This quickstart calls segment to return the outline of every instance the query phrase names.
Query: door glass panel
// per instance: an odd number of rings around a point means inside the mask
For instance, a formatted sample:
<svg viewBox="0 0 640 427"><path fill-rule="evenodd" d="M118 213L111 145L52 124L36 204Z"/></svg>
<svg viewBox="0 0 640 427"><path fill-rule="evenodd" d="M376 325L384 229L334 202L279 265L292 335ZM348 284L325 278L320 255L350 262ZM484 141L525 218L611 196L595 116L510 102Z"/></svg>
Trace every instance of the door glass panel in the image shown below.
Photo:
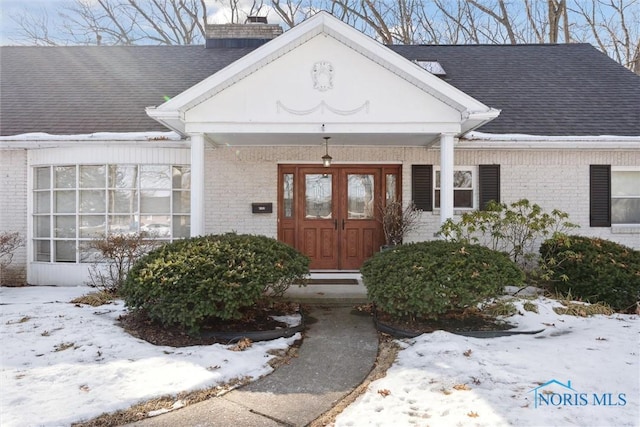
<svg viewBox="0 0 640 427"><path fill-rule="evenodd" d="M374 219L374 175L370 174L347 174L348 185L347 192L348 213L347 217L350 219Z"/></svg>
<svg viewBox="0 0 640 427"><path fill-rule="evenodd" d="M397 178L396 174L386 174L386 202L392 202L397 200L396 189L397 182Z"/></svg>
<svg viewBox="0 0 640 427"><path fill-rule="evenodd" d="M308 219L332 219L332 174L307 174L305 177L305 217Z"/></svg>
<svg viewBox="0 0 640 427"><path fill-rule="evenodd" d="M294 214L294 206L293 202L294 194L294 175L289 173L283 175L283 198L284 218L293 218Z"/></svg>

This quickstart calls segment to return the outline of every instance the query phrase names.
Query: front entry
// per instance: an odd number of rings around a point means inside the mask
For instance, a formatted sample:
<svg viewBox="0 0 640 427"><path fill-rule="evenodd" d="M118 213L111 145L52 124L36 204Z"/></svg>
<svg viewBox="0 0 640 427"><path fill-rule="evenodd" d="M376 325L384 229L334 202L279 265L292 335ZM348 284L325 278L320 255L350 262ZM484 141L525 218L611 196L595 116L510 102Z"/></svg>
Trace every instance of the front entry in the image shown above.
<svg viewBox="0 0 640 427"><path fill-rule="evenodd" d="M326 269L355 270L360 268L363 262L374 254L384 242L379 208L388 200L396 199L400 193L400 165L340 165L331 167L280 165L279 170L278 238L311 258L311 269Z"/></svg>

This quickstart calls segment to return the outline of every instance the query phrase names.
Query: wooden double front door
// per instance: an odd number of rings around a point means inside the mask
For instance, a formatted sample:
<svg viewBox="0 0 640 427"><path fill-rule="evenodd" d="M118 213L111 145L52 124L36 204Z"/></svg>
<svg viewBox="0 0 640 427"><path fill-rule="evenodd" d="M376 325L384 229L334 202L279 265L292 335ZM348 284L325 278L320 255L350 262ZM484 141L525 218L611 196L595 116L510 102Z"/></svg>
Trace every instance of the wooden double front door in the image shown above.
<svg viewBox="0 0 640 427"><path fill-rule="evenodd" d="M296 248L311 259L311 269L328 269L351 270L359 269L364 261L375 253L385 241L380 218L380 207L387 201L399 197L401 185L400 180L400 165L341 165L328 167L285 165L279 165L278 239Z"/></svg>

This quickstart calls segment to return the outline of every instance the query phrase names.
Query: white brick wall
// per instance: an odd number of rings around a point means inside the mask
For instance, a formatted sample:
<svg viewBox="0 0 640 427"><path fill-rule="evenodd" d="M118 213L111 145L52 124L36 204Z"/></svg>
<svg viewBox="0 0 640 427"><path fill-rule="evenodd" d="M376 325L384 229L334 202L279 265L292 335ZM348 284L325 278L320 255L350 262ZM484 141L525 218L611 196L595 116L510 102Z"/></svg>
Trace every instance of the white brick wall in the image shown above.
<svg viewBox="0 0 640 427"><path fill-rule="evenodd" d="M616 151L592 150L569 150L547 151L525 150L476 150L458 148L455 153L456 165L500 164L502 201L507 203L526 198L548 210L555 208L569 212L571 221L581 224L580 234L606 238L640 249L640 227L627 229L589 228L589 164L610 164L614 166L640 166L640 150ZM319 164L325 148L319 144L311 147L231 147L207 148L205 155L205 228L208 233L236 232L259 234L275 237L277 233L277 165L281 163ZM26 239L28 227L27 155L25 150L0 149L0 231L20 231ZM335 163L364 164L370 163L403 164L403 200L411 200L411 164L439 164L440 154L437 148L402 147L398 148L332 146L330 151ZM409 240L430 240L439 227L439 212L427 212L422 215L420 229L411 236ZM12 283L21 284L26 281L27 249L22 247L15 255L10 278ZM273 202L273 214L251 214L251 202ZM173 160L188 163L188 149L175 149L177 154L169 156ZM36 150L31 154L33 163L37 158L46 163L54 161L42 150ZM78 271L78 266L64 266L53 264L46 267L58 272L71 267ZM137 162L167 160L133 156ZM54 271L48 271L38 278L55 276ZM72 277L68 271L63 277ZM118 157L114 153L110 161ZM103 159L106 153L99 152Z"/></svg>
<svg viewBox="0 0 640 427"><path fill-rule="evenodd" d="M0 150L0 232L20 232L26 243L27 231L27 151L22 149ZM16 251L11 263L0 279L0 283L10 285L22 285L26 283L26 266L27 260L26 245Z"/></svg>
<svg viewBox="0 0 640 427"><path fill-rule="evenodd" d="M558 209L569 213L571 221L582 226L576 233L614 240L632 247L640 248L640 228L620 233L610 228L589 228L589 164L610 164L614 166L640 166L640 151L568 150L547 151L529 150L483 150L457 149L455 153L455 165L473 166L496 163L501 165L501 193L503 202L509 203L525 198L549 211ZM323 147L227 147L206 150L206 229L208 233L219 233L233 230L237 232L263 234L274 237L277 232L277 163L297 163L320 164L320 157L324 154ZM415 147L395 148L363 147L333 147L329 150L335 163L403 163L403 200L411 200L411 164L439 164L440 154L437 148L428 149ZM409 240L430 240L439 228L439 212L425 212L422 217L420 230L414 233ZM251 213L251 202L273 202L275 213L255 215Z"/></svg>

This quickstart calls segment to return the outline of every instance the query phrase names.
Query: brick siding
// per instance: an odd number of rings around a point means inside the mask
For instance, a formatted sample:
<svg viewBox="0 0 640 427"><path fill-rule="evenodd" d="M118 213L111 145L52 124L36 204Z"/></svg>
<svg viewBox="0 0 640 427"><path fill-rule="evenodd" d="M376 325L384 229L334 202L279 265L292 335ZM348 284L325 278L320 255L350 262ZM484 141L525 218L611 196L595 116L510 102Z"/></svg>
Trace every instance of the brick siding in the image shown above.
<svg viewBox="0 0 640 427"><path fill-rule="evenodd" d="M0 232L19 232L26 243L27 235L27 151L22 149L14 150L0 150ZM26 285L26 268L27 260L26 245L16 250L12 261L6 270L1 273L0 283L4 285Z"/></svg>

